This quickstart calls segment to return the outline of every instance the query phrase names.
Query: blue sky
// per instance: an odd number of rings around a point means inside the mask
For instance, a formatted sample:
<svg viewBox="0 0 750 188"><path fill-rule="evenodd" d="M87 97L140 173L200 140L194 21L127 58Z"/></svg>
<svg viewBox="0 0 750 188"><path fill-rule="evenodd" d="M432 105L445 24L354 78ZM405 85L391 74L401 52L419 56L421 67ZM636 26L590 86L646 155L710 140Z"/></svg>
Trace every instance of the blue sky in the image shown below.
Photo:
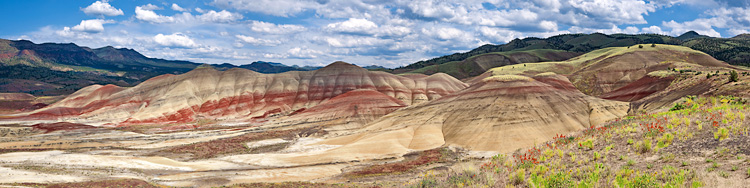
<svg viewBox="0 0 750 188"><path fill-rule="evenodd" d="M0 26L0 39L26 39L38 43L49 42L66 43L70 42L94 48L109 46L132 48L150 57L193 61L201 63L221 63L246 64L255 61L269 61L295 65L325 65L339 60L362 65L376 65L395 67L443 55L470 50L484 44L502 44L516 38L533 37L546 37L566 33L655 33L676 36L691 30L714 37L728 37L750 32L750 0L497 0L204 0L145 0L56 1L27 0L23 1L0 1Z"/></svg>

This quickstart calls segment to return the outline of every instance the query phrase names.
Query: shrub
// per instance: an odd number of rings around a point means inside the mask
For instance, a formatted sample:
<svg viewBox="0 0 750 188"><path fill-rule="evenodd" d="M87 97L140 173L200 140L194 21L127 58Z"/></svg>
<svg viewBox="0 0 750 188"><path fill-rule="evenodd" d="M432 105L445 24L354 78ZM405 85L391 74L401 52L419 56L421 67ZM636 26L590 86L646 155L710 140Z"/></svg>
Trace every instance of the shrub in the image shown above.
<svg viewBox="0 0 750 188"><path fill-rule="evenodd" d="M666 162L670 162L674 161L674 160L676 156L674 154L670 153L666 153L666 154L660 157L662 161Z"/></svg>
<svg viewBox="0 0 750 188"><path fill-rule="evenodd" d="M714 137L715 139L719 139L720 141L725 139L728 138L728 130L726 128L722 127L718 129L717 132L714 133Z"/></svg>
<svg viewBox="0 0 750 188"><path fill-rule="evenodd" d="M422 188L437 187L439 185L437 180L434 178L423 178L416 187Z"/></svg>
<svg viewBox="0 0 750 188"><path fill-rule="evenodd" d="M694 180L691 185L691 187L695 188L702 187L705 185L700 181Z"/></svg>
<svg viewBox="0 0 750 188"><path fill-rule="evenodd" d="M587 140L583 142L579 142L579 148L588 148L589 150L593 149L593 139L587 139Z"/></svg>
<svg viewBox="0 0 750 188"><path fill-rule="evenodd" d="M549 187L572 187L574 183L572 180L572 178L565 174L560 172L559 172L550 177L549 181L547 185Z"/></svg>
<svg viewBox="0 0 750 188"><path fill-rule="evenodd" d="M472 171L463 171L465 172L454 175L449 176L447 180L448 183L457 187L459 187L465 185L469 185L473 184L478 177L482 175Z"/></svg>
<svg viewBox="0 0 750 188"><path fill-rule="evenodd" d="M675 104L671 109L670 107L669 111L674 111L681 110L686 108L686 106L681 103L675 103Z"/></svg>
<svg viewBox="0 0 750 188"><path fill-rule="evenodd" d="M652 42L651 47L655 47L657 46L653 43Z"/></svg>
<svg viewBox="0 0 750 188"><path fill-rule="evenodd" d="M641 153L646 153L650 152L652 148L651 144L651 140L649 139L645 139L644 141L640 141L635 145L636 149L637 152L643 154Z"/></svg>
<svg viewBox="0 0 750 188"><path fill-rule="evenodd" d="M640 45L637 47L642 48L643 48L643 45Z"/></svg>
<svg viewBox="0 0 750 188"><path fill-rule="evenodd" d="M738 73L734 70L733 69L730 73L729 82L737 82L738 80Z"/></svg>
<svg viewBox="0 0 750 188"><path fill-rule="evenodd" d="M719 173L719 177L720 176L724 178L728 178L729 176L729 174L723 171Z"/></svg>
<svg viewBox="0 0 750 188"><path fill-rule="evenodd" d="M658 147L663 148L668 146L672 143L674 136L670 133L665 133L659 141L658 146Z"/></svg>
<svg viewBox="0 0 750 188"><path fill-rule="evenodd" d="M525 170L523 169L518 169L511 179L511 183L515 185L519 185L523 183L525 178Z"/></svg>
<svg viewBox="0 0 750 188"><path fill-rule="evenodd" d="M594 152L593 155L593 160L596 161L601 158L601 154L597 153L599 152Z"/></svg>
<svg viewBox="0 0 750 188"><path fill-rule="evenodd" d="M620 188L621 187L634 187L643 188L660 187L660 186L657 181L656 177L651 176L647 174L642 174L644 175L633 177L632 180L628 180L620 176L616 177L616 181Z"/></svg>

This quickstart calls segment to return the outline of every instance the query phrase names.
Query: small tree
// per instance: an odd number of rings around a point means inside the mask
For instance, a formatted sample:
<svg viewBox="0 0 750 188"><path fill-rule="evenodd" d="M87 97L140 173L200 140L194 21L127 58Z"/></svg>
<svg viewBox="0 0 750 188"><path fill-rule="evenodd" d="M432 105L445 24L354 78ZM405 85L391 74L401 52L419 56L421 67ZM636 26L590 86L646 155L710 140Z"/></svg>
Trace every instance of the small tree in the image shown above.
<svg viewBox="0 0 750 188"><path fill-rule="evenodd" d="M656 45L652 43L651 47L656 47Z"/></svg>
<svg viewBox="0 0 750 188"><path fill-rule="evenodd" d="M730 73L729 80L729 82L737 82L738 80L738 73L734 70L733 69Z"/></svg>

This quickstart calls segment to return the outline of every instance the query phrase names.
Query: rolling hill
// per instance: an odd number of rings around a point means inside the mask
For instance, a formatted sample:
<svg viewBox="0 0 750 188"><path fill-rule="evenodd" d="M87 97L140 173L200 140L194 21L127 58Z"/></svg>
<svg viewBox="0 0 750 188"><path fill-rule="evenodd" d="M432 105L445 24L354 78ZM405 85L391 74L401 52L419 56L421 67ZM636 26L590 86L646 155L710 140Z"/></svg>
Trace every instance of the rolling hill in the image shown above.
<svg viewBox="0 0 750 188"><path fill-rule="evenodd" d="M554 36L547 38L534 38L516 39L501 45L494 45L488 44L464 53L457 53L414 63L406 66L393 69L393 73L424 73L429 74L439 72L446 73L458 78L469 78L484 73L476 69L488 69L475 64L471 59L485 55L510 54L530 54L534 57L512 63L527 63L564 60L571 57L596 50L611 47L621 47L632 46L636 44L657 44L682 45L708 54L719 60L724 61L730 64L748 66L749 57L746 53L750 38L742 37L743 35L731 38L713 38L691 31L677 37L652 34L640 34L636 35L624 34L616 34L608 35L599 33L587 34L566 34ZM512 56L506 55L505 59L513 59ZM549 58L550 54L557 58ZM498 64L494 67L508 64ZM540 54L540 50L546 52Z"/></svg>
<svg viewBox="0 0 750 188"><path fill-rule="evenodd" d="M45 108L27 113L28 117L34 119L65 119L90 123L119 125L184 123L202 120L264 121L268 118L301 112L306 113L305 109L313 107L339 95L358 89L370 89L401 101L397 106L418 104L435 99L467 87L464 83L444 74L437 74L427 77L413 78L398 76L383 72L371 71L343 62L336 62L315 71L296 71L277 74L263 74L245 69L236 68L225 71L219 71L212 68L200 68L181 75L164 75L152 78L134 87L126 88L113 85L94 85L81 89L62 100Z"/></svg>
<svg viewBox="0 0 750 188"><path fill-rule="evenodd" d="M731 65L721 62L702 52L693 50L686 47L669 45L647 45L643 44L625 47L611 47L598 50L561 62L547 62L516 65L494 68L475 79L496 75L534 75L547 72L553 72L559 74L567 75L575 86L584 93L594 96L603 96L611 98L619 98L608 93L615 91L647 76L655 77L653 72L677 69L686 69L692 67L730 67ZM652 88L652 91L658 91L664 88ZM636 97L629 100L635 100L640 99ZM651 83L639 83L648 85Z"/></svg>

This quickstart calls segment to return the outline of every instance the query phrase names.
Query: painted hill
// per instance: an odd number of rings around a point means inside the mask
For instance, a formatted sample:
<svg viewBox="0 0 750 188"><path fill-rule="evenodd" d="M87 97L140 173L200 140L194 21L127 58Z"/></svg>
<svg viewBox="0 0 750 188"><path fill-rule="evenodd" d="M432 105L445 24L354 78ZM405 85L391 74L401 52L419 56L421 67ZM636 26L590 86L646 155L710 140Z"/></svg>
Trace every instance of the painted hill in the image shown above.
<svg viewBox="0 0 750 188"><path fill-rule="evenodd" d="M360 128L384 115L388 114L401 108L409 106L407 103L377 91L368 89L357 89L341 94L310 108L298 110L290 114L288 118L281 118L273 123L280 125L288 125L293 124L297 126L317 126L328 127L328 131L339 130L350 130Z"/></svg>
<svg viewBox="0 0 750 188"><path fill-rule="evenodd" d="M402 155L414 150L427 150L444 146L458 146L475 151L509 152L521 147L527 147L547 141L556 135L578 131L626 115L628 103L595 98L581 93L563 76L550 74L532 77L515 75L491 77L460 91L429 102L401 109L386 115L357 131L349 132L349 135L331 138L317 144L326 145L339 145L341 146L321 153L293 157L279 156L275 159L289 164L302 165L375 159Z"/></svg>
<svg viewBox="0 0 750 188"><path fill-rule="evenodd" d="M667 45L648 45L644 44L625 47L612 47L594 51L566 61L555 62L532 63L494 68L478 78L487 77L495 75L535 75L540 73L551 72L566 75L579 90L589 95L626 101L634 101L665 88L664 82L669 83L671 78L667 75L660 75L661 71L676 69L685 69L691 67L730 67L730 65L717 60L706 54L686 47ZM628 87L628 91L620 90ZM629 85L634 83L637 85Z"/></svg>
<svg viewBox="0 0 750 188"><path fill-rule="evenodd" d="M441 97L467 87L464 83L444 74L437 74L432 76L413 79L382 72L371 72L357 66L342 62L336 62L316 71L290 72L275 74L263 74L244 69L232 69L222 72L211 68L202 68L178 75L164 75L153 78L131 88L124 88L113 85L95 85L81 89L59 102L42 109L26 114L30 117L40 119L68 119L74 121L108 123L115 125L150 124L160 124L190 122L198 120L220 120L231 119L237 121L260 121L273 117L281 116L316 106L346 92L361 89L375 90L387 96L395 98L409 105L421 103Z"/></svg>

